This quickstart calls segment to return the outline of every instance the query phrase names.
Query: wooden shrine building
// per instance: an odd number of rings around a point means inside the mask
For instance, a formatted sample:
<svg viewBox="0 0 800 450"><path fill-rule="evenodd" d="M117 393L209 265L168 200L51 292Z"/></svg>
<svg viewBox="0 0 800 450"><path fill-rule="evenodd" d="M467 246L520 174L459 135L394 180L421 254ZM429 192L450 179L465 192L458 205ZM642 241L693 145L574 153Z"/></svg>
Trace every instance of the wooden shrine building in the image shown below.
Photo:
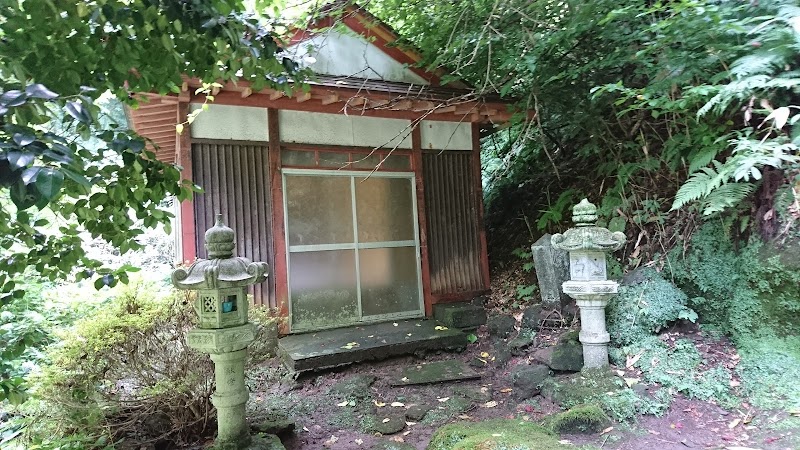
<svg viewBox="0 0 800 450"><path fill-rule="evenodd" d="M128 114L134 129L158 144L158 158L181 165L184 176L205 190L179 207L179 253L186 262L204 256L203 232L211 226L217 211L237 234L236 255L270 264L269 281L254 289L254 303L275 307L286 320L282 331L293 333L381 321L430 316L436 303L468 301L489 290L488 260L484 230L479 147L480 131L511 119L505 102L476 97L466 86L442 84L440 75L414 67L421 58L414 52L392 45L398 38L390 28L359 7L350 7L338 26L323 33L297 31L288 46L318 74L310 83L310 91L290 95L271 89L254 92L246 83L228 84L216 91L214 100L180 136L174 126L203 104L205 96L192 94L200 84L189 79L181 95L160 97L151 95L151 101Z"/></svg>

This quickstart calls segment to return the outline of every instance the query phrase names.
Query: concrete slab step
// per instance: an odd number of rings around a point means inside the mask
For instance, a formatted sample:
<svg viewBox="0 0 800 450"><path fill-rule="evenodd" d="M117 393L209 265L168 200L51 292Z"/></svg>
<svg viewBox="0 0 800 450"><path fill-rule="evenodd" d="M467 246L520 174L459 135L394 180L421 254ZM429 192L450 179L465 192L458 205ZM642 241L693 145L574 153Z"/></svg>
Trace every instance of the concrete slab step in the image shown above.
<svg viewBox="0 0 800 450"><path fill-rule="evenodd" d="M363 361L384 359L390 357L411 354L418 351L455 350L465 348L468 342L466 334L456 329L445 327L433 320L417 319L356 326L303 334L285 336L278 341L278 351L285 365L292 371L299 372L329 368Z"/></svg>

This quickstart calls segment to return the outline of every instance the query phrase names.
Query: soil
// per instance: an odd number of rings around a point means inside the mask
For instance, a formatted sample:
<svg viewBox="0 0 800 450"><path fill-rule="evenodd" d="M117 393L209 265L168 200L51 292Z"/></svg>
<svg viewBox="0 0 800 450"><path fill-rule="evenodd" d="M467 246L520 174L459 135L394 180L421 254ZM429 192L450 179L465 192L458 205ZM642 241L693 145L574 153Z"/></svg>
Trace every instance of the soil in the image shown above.
<svg viewBox="0 0 800 450"><path fill-rule="evenodd" d="M567 328L540 329L536 344L522 355L513 357L504 367L495 367L492 353L497 346L482 327L476 333L479 340L460 353L441 353L401 357L379 362L362 363L324 372L305 374L295 380L284 373L277 359L268 360L250 371L251 402L251 421L257 421L266 416L285 415L295 421L295 430L280 436L287 450L304 449L368 449L379 443L389 441L402 442L416 449L425 449L435 430L446 423L454 421L480 421L492 418L517 418L536 422L562 409L539 395L525 400L514 390L509 374L514 365L529 363L537 350L551 345ZM714 404L677 395L668 411L661 417L643 416L633 423L616 423L601 433L578 435L562 435L561 439L579 446L618 450L691 449L750 449L779 450L800 448L800 429L782 430L773 426L786 418L786 414L759 410L746 403L728 411ZM392 386L391 381L407 367L446 359L459 359L466 363L485 365L476 369L482 376L478 380L407 386ZM720 364L735 365L739 357L728 341L709 338L693 326L668 331L660 337L666 341L682 338L691 339L702 353L709 367ZM400 432L385 436L375 432L377 423L395 422L413 407L431 408L422 420L415 421L405 418L406 425ZM375 382L352 387L350 391L341 388L352 376L375 376ZM636 373L612 367L627 377Z"/></svg>

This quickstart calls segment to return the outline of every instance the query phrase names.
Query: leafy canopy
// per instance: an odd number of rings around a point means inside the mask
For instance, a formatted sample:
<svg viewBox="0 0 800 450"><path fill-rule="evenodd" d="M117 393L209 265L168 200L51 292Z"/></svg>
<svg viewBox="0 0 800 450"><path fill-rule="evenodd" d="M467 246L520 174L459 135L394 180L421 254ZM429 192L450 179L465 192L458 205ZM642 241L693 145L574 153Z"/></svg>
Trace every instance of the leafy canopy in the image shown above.
<svg viewBox="0 0 800 450"><path fill-rule="evenodd" d="M76 273L78 279L94 277L96 288L126 280L130 267L107 268L88 257L82 245L81 233L105 240L124 253L141 248L137 240L142 227L169 227L172 215L161 207L166 198L188 199L196 187L181 179L179 168L156 160L144 139L108 117L99 100L107 91L135 108L139 92L179 93L184 76L208 82L246 80L256 89L283 84L295 70L294 63L282 57L273 31L275 24L269 18L245 12L244 0L98 0L91 2L55 2L47 0L2 0L0 63L0 241L0 309L25 295L19 279L27 268L51 280L64 279ZM0 400L11 397L19 401L19 381L10 372L7 362L25 349L26 338L15 336L15 346L5 347L0 358Z"/></svg>

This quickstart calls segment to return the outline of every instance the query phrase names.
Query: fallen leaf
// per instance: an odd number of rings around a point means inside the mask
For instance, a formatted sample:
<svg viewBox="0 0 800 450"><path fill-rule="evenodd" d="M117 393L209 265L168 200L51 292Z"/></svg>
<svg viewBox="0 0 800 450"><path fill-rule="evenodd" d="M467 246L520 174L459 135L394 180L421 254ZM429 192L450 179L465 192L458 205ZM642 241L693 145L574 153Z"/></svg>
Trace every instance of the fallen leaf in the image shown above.
<svg viewBox="0 0 800 450"><path fill-rule="evenodd" d="M383 402L378 402L376 399L374 402L375 406L379 407L383 407L387 404Z"/></svg>
<svg viewBox="0 0 800 450"><path fill-rule="evenodd" d="M490 356L489 353L485 352L481 352L480 354L481 358L488 358Z"/></svg>
<svg viewBox="0 0 800 450"><path fill-rule="evenodd" d="M641 352L633 356L628 356L628 358L626 358L626 368L631 368L637 362L638 362L641 357L643 353Z"/></svg>
<svg viewBox="0 0 800 450"><path fill-rule="evenodd" d="M405 405L404 403L398 402L394 402L390 404L390 406L395 407L404 407Z"/></svg>
<svg viewBox="0 0 800 450"><path fill-rule="evenodd" d="M617 370L616 372L618 376L623 377L625 375L625 371L621 370Z"/></svg>
<svg viewBox="0 0 800 450"><path fill-rule="evenodd" d="M342 348L346 349L350 349L361 346L360 345L360 344L356 342L351 342L341 347Z"/></svg>
<svg viewBox="0 0 800 450"><path fill-rule="evenodd" d="M566 445L572 445L572 443L571 441L566 439L561 439L563 440L559 440L559 443Z"/></svg>
<svg viewBox="0 0 800 450"><path fill-rule="evenodd" d="M437 401L441 402L445 402L449 400L451 398L449 397L446 397L442 398L437 398Z"/></svg>
<svg viewBox="0 0 800 450"><path fill-rule="evenodd" d="M401 381L406 382L410 381L409 380L407 377L403 377L401 380Z"/></svg>
<svg viewBox="0 0 800 450"><path fill-rule="evenodd" d="M433 329L440 331L444 330L448 330L450 328L443 326L435 326L435 328Z"/></svg>
<svg viewBox="0 0 800 450"><path fill-rule="evenodd" d="M412 333L408 333L407 335L408 337L412 336Z"/></svg>
<svg viewBox="0 0 800 450"><path fill-rule="evenodd" d="M398 325L399 324L395 322L394 321L393 326L397 327Z"/></svg>
<svg viewBox="0 0 800 450"><path fill-rule="evenodd" d="M738 418L733 420L728 424L728 428L731 429L735 428L741 421L742 420Z"/></svg>
<svg viewBox="0 0 800 450"><path fill-rule="evenodd" d="M420 323L416 323L415 326L417 327L421 327L421 324Z"/></svg>
<svg viewBox="0 0 800 450"><path fill-rule="evenodd" d="M484 404L483 407L488 408L492 408L496 407L498 403L497 402L492 400Z"/></svg>
<svg viewBox="0 0 800 450"><path fill-rule="evenodd" d="M391 420L387 417L388 418L384 418L382 421L382 423L386 423L390 421Z"/></svg>
<svg viewBox="0 0 800 450"><path fill-rule="evenodd" d="M310 430L305 426L301 429L303 429L303 431L310 432Z"/></svg>
<svg viewBox="0 0 800 450"><path fill-rule="evenodd" d="M332 435L329 439L323 442L323 446L325 447L329 447L333 445L334 443L338 441L338 439L337 437Z"/></svg>
<svg viewBox="0 0 800 450"><path fill-rule="evenodd" d="M417 422L412 422L406 421L406 425L409 426L413 426L417 424Z"/></svg>
<svg viewBox="0 0 800 450"><path fill-rule="evenodd" d="M337 402L337 406L342 407L347 406L348 402L346 399L345 401L338 403Z"/></svg>
<svg viewBox="0 0 800 450"><path fill-rule="evenodd" d="M499 391L499 392L504 393L508 393L513 391L513 389L511 388L504 388Z"/></svg>
<svg viewBox="0 0 800 450"><path fill-rule="evenodd" d="M628 387L631 387L639 382L641 380L638 378L624 378L625 381Z"/></svg>
<svg viewBox="0 0 800 450"><path fill-rule="evenodd" d="M361 439L355 439L354 442L355 443L358 445L362 445L363 444L363 440Z"/></svg>
<svg viewBox="0 0 800 450"><path fill-rule="evenodd" d="M492 436L495 437L500 437L503 435L498 433L493 433Z"/></svg>
<svg viewBox="0 0 800 450"><path fill-rule="evenodd" d="M614 428L615 427L611 426L606 428L599 434L603 435L608 433L612 431Z"/></svg>
<svg viewBox="0 0 800 450"><path fill-rule="evenodd" d="M731 380L729 384L731 388L732 387L736 387L740 386L741 383L739 381L735 380Z"/></svg>

